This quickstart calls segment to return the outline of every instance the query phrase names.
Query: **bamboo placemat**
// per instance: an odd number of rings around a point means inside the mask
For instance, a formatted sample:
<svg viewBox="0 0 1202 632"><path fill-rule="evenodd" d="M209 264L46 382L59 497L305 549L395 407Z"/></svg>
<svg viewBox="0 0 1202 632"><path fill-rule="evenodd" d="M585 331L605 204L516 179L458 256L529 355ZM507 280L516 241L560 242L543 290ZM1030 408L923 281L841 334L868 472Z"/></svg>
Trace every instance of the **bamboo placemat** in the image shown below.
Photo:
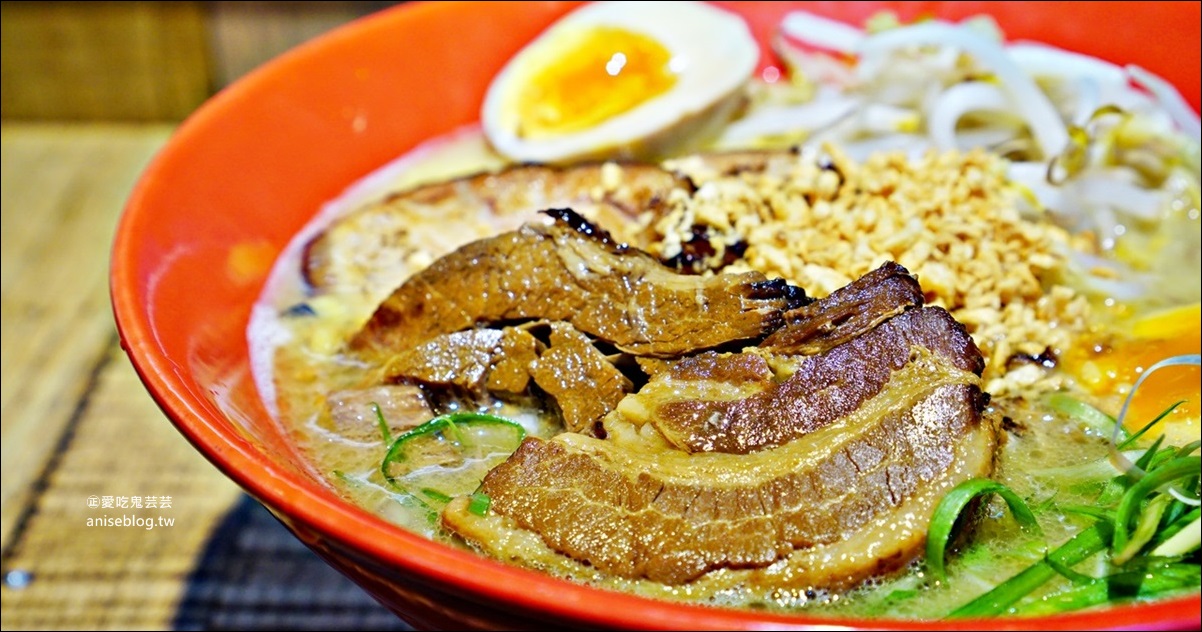
<svg viewBox="0 0 1202 632"><path fill-rule="evenodd" d="M404 629L403 623L301 545L287 530L206 460L173 427L147 393L119 345L106 296L108 247L121 206L144 163L168 136L162 127L65 126L4 126L4 320L4 504L0 625L5 630L60 629Z"/></svg>
<svg viewBox="0 0 1202 632"><path fill-rule="evenodd" d="M18 521L12 545L4 551L3 629L179 629L183 630L326 629L405 630L403 623L305 548L272 515L233 486L179 436L147 396L133 397L141 386L115 341L98 370L95 385L35 492L33 505Z"/></svg>
<svg viewBox="0 0 1202 632"><path fill-rule="evenodd" d="M262 629L323 630L405 630L411 629L315 556L300 541L288 534L270 513L250 498L243 498L216 529L197 567L186 583L187 589L172 621L174 629L237 630Z"/></svg>

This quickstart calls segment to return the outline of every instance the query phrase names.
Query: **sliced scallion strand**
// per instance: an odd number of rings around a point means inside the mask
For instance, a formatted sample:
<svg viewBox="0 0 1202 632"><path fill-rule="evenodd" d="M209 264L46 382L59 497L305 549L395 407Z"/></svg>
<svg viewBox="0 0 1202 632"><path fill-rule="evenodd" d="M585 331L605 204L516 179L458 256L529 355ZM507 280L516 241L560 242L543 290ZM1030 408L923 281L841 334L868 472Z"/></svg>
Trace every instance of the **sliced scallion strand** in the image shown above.
<svg viewBox="0 0 1202 632"><path fill-rule="evenodd" d="M1152 467L1154 461L1161 455L1167 456L1172 452L1171 448L1162 451L1161 446L1165 439L1163 435L1156 439L1150 447L1141 454L1134 464L1139 470L1139 474L1132 477L1137 479L1143 472ZM1124 475L1133 476L1130 471Z"/></svg>
<svg viewBox="0 0 1202 632"><path fill-rule="evenodd" d="M926 568L939 581L946 581L945 554L946 548L951 538L957 521L964 510L974 499L991 494L998 494L1006 502L1015 518L1024 530L1039 530L1038 524L1033 514L1022 499L1008 487L995 481L981 478L968 480L958 485L945 495L937 507L930 522L926 550Z"/></svg>
<svg viewBox="0 0 1202 632"><path fill-rule="evenodd" d="M390 426L384 417L381 407L375 402L371 402L370 405L376 418L377 424L381 432L382 438L385 445L390 445L393 440Z"/></svg>
<svg viewBox="0 0 1202 632"><path fill-rule="evenodd" d="M457 444L463 445L466 440L458 425L493 424L506 426L514 430L518 443L525 437L525 430L520 424L505 418L484 413L454 413L436 417L410 430L395 438L380 465L380 473L392 486L399 486L399 481L391 474L389 466L404 459L404 452L408 444L416 438L446 431Z"/></svg>
<svg viewBox="0 0 1202 632"><path fill-rule="evenodd" d="M1116 512L1112 549L1117 556L1125 552L1131 539L1130 526L1137 515L1142 512L1143 501L1157 489L1180 479L1184 480L1196 477L1202 466L1202 457L1189 456L1175 458L1157 465L1131 486L1120 500Z"/></svg>
<svg viewBox="0 0 1202 632"><path fill-rule="evenodd" d="M1198 522L1202 512L1202 508L1188 506L1183 503L1175 503L1166 514L1165 525L1157 534L1153 541L1159 551L1160 545L1175 537L1183 529L1188 525L1193 525L1195 538L1202 537L1198 532ZM1153 551L1152 555L1178 555L1183 553L1160 553Z"/></svg>
<svg viewBox="0 0 1202 632"><path fill-rule="evenodd" d="M1075 585L1090 584L1101 580L1083 573L1078 572L1066 565L1062 564L1053 557L1045 555L1043 562L1053 569L1056 573L1064 577Z"/></svg>
<svg viewBox="0 0 1202 632"><path fill-rule="evenodd" d="M1125 448L1132 444L1144 435L1148 431L1178 407L1185 403L1185 401L1178 401L1170 406L1151 421L1143 426L1136 432L1132 434L1118 444L1120 450Z"/></svg>
<svg viewBox="0 0 1202 632"><path fill-rule="evenodd" d="M1139 514L1134 528L1125 546L1120 550L1116 549L1112 556L1113 562L1118 565L1123 565L1129 561L1147 544L1154 538L1158 530L1161 519L1173 498L1166 494L1159 494L1150 500ZM1116 526L1116 536L1119 530Z"/></svg>
<svg viewBox="0 0 1202 632"><path fill-rule="evenodd" d="M1158 370L1174 366L1202 366L1202 354L1189 354L1169 357L1153 364L1143 371L1128 393L1120 410L1110 444L1110 455L1112 461L1118 469L1138 478L1143 474L1142 470L1134 465L1122 454L1120 442L1118 438L1120 429L1125 425L1126 416L1133 398L1135 394L1147 378Z"/></svg>
<svg viewBox="0 0 1202 632"><path fill-rule="evenodd" d="M1057 571L1045 561L1039 561L989 591L952 612L948 618L970 618L996 616L1005 613L1014 604L1057 575ZM1113 530L1109 523L1101 521L1082 531L1049 554L1046 559L1052 559L1058 566L1069 568L1103 550L1109 545Z"/></svg>
<svg viewBox="0 0 1202 632"><path fill-rule="evenodd" d="M1048 403L1053 409L1085 424L1094 430L1106 436L1113 434L1116 429L1116 420L1098 409L1082 401L1063 393L1054 393L1048 397ZM1118 428L1119 438L1125 437L1126 433L1122 428Z"/></svg>
<svg viewBox="0 0 1202 632"><path fill-rule="evenodd" d="M1156 556L1175 556L1184 555L1199 549L1202 544L1202 520L1199 516L1199 511L1196 507L1181 523L1172 534L1168 536L1152 550L1151 555Z"/></svg>
<svg viewBox="0 0 1202 632"><path fill-rule="evenodd" d="M1098 520L1113 520L1113 512L1102 508L1093 506L1071 505L1060 506L1061 511L1067 514L1075 514L1089 517Z"/></svg>
<svg viewBox="0 0 1202 632"><path fill-rule="evenodd" d="M491 498L483 492L477 491L470 496L469 500L468 511L473 514L479 516L485 516L488 512L491 505Z"/></svg>
<svg viewBox="0 0 1202 632"><path fill-rule="evenodd" d="M453 498L435 489L429 488L423 488L420 492L432 500L445 505L450 502Z"/></svg>
<svg viewBox="0 0 1202 632"><path fill-rule="evenodd" d="M1029 600L1013 607L1012 613L1019 615L1055 614L1114 602L1117 599L1148 599L1181 591L1198 585L1198 564L1169 563L1135 571L1120 573L1091 581L1075 583L1072 587L1045 598Z"/></svg>

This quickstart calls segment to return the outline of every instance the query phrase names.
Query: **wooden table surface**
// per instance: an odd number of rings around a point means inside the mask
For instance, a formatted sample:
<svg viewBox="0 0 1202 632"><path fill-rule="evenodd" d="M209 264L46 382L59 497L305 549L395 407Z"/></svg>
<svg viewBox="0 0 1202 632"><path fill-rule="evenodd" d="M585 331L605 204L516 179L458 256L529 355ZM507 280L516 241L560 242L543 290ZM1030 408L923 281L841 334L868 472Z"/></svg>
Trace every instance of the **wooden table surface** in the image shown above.
<svg viewBox="0 0 1202 632"><path fill-rule="evenodd" d="M3 629L168 629L181 626L220 627L211 617L199 623L182 617L180 612L204 612L227 588L252 613L257 612L245 588L227 584L232 581L254 581L246 570L233 579L197 573L223 539L254 527L258 538L288 537L277 523L246 518L259 508L184 440L150 398L119 345L108 295L109 252L115 227L133 183L173 130L166 125L3 125L2 130L2 367L2 568L2 624ZM395 627L400 624L351 586L345 600L376 619L341 622L358 627ZM345 579L300 552L289 550L305 573L317 573L306 583L316 587L328 580L343 591ZM229 627L281 627L290 623L278 612L274 624L260 620L230 621ZM197 596L198 576L209 593L197 607L184 608L189 593ZM104 526L102 518L153 525ZM280 559L287 542L265 553ZM266 591L285 615L288 605Z"/></svg>

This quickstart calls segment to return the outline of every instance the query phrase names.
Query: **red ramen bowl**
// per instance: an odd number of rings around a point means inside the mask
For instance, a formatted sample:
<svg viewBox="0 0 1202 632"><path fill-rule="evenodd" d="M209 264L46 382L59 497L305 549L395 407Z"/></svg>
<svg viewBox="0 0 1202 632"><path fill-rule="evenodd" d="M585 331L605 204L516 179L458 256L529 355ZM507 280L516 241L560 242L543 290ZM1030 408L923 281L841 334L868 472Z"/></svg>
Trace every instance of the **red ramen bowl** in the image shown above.
<svg viewBox="0 0 1202 632"><path fill-rule="evenodd" d="M1199 626L1200 595L1049 617L946 622L817 618L804 612L792 615L665 602L596 589L487 559L407 532L341 499L305 467L296 447L263 405L252 378L246 332L251 311L277 255L322 206L351 184L427 139L477 121L487 84L511 56L549 24L576 6L570 2L506 3L470 2L403 4L339 28L277 58L215 96L183 124L139 180L120 224L112 254L111 291L117 325L127 353L146 387L179 431L210 461L276 515L303 542L411 625L424 628L596 627L682 629L845 628L944 629L1195 629ZM1197 3L1008 3L1004 2L804 3L720 3L745 17L762 43L793 5L857 24L881 8L894 9L904 20L932 14L956 19L983 13L994 16L1009 38L1044 41L1120 63L1137 63L1173 82L1196 110L1199 103L1199 8ZM774 63L765 44L761 65Z"/></svg>

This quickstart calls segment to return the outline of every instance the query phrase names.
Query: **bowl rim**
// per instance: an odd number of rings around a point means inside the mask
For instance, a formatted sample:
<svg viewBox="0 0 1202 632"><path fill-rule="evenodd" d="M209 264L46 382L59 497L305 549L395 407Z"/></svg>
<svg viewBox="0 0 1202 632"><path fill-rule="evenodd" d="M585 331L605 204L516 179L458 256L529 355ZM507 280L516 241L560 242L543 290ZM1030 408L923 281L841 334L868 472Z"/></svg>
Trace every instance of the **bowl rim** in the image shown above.
<svg viewBox="0 0 1202 632"><path fill-rule="evenodd" d="M435 580L448 587L508 602L516 610L552 613L561 618L590 624L635 628L697 629L791 628L795 629L880 628L911 630L960 629L1076 629L1101 626L1113 629L1144 628L1152 621L1156 625L1196 627L1202 599L1199 595L1035 618L996 618L950 622L815 616L811 613L785 614L664 601L586 586L501 562L424 538L338 498L329 490L277 464L250 441L227 428L188 385L177 362L165 355L145 307L138 272L139 236L156 211L153 200L162 175L178 168L190 139L206 133L259 91L272 75L303 64L326 47L355 38L360 29L387 21L403 24L488 3L415 2L387 8L331 30L271 60L214 95L179 126L136 182L117 227L111 254L110 299L121 344L143 384L180 433L216 467L291 527L296 522L328 539L338 541L389 566Z"/></svg>

